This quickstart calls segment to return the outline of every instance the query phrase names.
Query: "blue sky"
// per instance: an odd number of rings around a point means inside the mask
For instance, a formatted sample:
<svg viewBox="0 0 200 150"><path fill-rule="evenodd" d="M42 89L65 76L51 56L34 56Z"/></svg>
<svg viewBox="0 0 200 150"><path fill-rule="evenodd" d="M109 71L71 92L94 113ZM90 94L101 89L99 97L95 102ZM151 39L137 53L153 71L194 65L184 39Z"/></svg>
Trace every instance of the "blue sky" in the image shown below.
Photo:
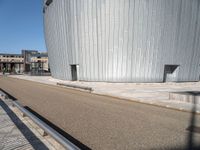
<svg viewBox="0 0 200 150"><path fill-rule="evenodd" d="M43 19L42 6L43 0L0 0L0 53L21 53L21 49L33 49L42 51L46 51L43 28Z"/></svg>

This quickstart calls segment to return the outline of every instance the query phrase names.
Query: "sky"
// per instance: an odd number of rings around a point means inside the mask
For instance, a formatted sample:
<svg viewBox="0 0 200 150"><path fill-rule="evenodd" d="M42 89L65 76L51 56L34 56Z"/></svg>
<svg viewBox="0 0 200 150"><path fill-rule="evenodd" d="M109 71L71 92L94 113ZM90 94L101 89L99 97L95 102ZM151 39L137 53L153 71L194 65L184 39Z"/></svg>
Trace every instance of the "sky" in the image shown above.
<svg viewBox="0 0 200 150"><path fill-rule="evenodd" d="M43 25L43 18L42 7L43 0L0 0L0 53L21 53L22 48L23 49L28 49L33 50L46 51L44 36Z"/></svg>

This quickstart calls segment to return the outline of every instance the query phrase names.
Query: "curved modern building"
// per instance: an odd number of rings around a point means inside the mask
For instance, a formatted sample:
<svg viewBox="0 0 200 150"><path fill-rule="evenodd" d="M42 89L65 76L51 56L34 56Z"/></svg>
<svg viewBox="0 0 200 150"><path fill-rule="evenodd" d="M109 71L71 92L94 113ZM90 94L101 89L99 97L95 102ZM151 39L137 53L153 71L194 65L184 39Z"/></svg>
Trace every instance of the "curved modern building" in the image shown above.
<svg viewBox="0 0 200 150"><path fill-rule="evenodd" d="M44 16L46 43L47 46L52 76L59 79L71 80L98 81L123 82L152 82L175 81L198 81L200 74L200 0L44 0Z"/></svg>

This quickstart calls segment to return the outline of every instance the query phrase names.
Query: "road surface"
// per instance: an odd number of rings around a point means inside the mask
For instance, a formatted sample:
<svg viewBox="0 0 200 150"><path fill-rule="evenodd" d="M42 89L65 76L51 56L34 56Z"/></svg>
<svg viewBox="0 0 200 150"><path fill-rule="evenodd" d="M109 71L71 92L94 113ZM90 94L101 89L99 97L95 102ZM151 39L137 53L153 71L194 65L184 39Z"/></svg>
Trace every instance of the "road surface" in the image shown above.
<svg viewBox="0 0 200 150"><path fill-rule="evenodd" d="M185 129L194 124L198 128L200 125L200 116L184 112L147 105L109 97L96 95L89 93L64 88L51 85L47 85L29 81L0 76L0 88L6 91L19 100L22 105L27 106L56 125L70 135L87 146L92 149L102 149L106 150L115 149L121 150L130 149L130 150L137 149L191 149L194 145L198 150L200 143L200 134L195 132L190 132Z"/></svg>

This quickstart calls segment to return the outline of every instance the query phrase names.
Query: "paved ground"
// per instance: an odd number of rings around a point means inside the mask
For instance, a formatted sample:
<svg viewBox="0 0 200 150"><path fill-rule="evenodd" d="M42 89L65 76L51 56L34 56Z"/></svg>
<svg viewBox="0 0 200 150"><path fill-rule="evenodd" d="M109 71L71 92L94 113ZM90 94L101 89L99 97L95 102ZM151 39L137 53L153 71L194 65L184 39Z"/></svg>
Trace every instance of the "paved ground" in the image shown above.
<svg viewBox="0 0 200 150"><path fill-rule="evenodd" d="M57 125L66 132L92 149L131 149L191 149L195 144L199 150L200 148L200 134L186 131L189 126L200 126L200 116L193 114L142 104L108 97L104 96L100 96L92 94L44 84L17 79L4 77L0 77L0 88L1 88L17 98L23 105L28 106L50 121Z"/></svg>
<svg viewBox="0 0 200 150"><path fill-rule="evenodd" d="M172 92L198 91L200 92L200 82L195 82L173 83L118 83L96 82L87 82L79 81L81 82L73 81L67 81L55 79L49 76L38 76L16 75L11 75L10 77L28 80L52 85L56 85L56 83L63 83L72 85L85 86L90 87L94 89L93 93L104 95L114 96L120 98L128 99L134 101L138 101L144 103L152 104L165 107L169 107L181 110L189 111L193 108L193 104L177 100L177 101L169 99L169 93ZM200 105L196 105L196 112L200 113Z"/></svg>
<svg viewBox="0 0 200 150"><path fill-rule="evenodd" d="M16 107L12 107L11 104L11 100L7 99L4 99L4 98L0 96L0 150L59 150L64 149L61 145L56 142L52 137L48 136L42 136L42 130L33 122L28 118L27 117L23 118L21 113ZM1 91L0 95L2 95Z"/></svg>

